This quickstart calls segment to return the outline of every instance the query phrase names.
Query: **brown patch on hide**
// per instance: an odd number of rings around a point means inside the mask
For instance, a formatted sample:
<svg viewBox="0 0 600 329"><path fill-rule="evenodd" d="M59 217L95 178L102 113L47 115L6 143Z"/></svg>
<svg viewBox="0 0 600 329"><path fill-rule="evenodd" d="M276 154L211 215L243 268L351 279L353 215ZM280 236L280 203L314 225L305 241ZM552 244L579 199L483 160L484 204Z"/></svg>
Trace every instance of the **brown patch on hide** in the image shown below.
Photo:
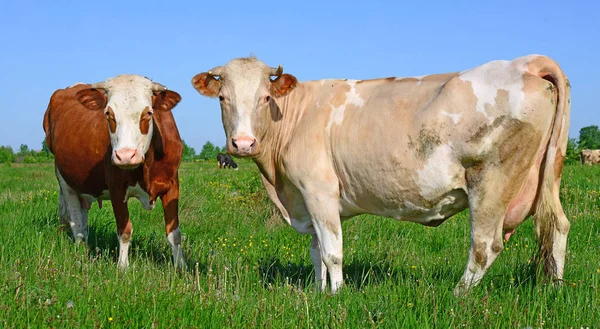
<svg viewBox="0 0 600 329"><path fill-rule="evenodd" d="M437 146L441 145L442 140L439 134L441 127L435 127L435 123L432 127L427 127L423 125L415 141L409 135L409 141L408 146L416 151L418 157L423 160L427 159L434 151Z"/></svg>
<svg viewBox="0 0 600 329"><path fill-rule="evenodd" d="M474 259L477 264L482 268L486 268L485 267L487 263L487 254L485 250L486 246L485 242L475 242L474 248Z"/></svg>
<svg viewBox="0 0 600 329"><path fill-rule="evenodd" d="M140 132L145 135L147 135L149 131L150 121L152 117L151 111L149 107L146 107L142 112L140 119Z"/></svg>
<svg viewBox="0 0 600 329"><path fill-rule="evenodd" d="M493 124L487 124L480 127L479 128L474 135L473 135L469 138L468 142L477 143L481 142L484 138L490 134L494 129L501 125L506 116L504 115L498 117L491 123Z"/></svg>
<svg viewBox="0 0 600 329"><path fill-rule="evenodd" d="M563 169L565 156L563 156L562 151L559 146L556 151L555 164L554 162L555 179L558 180L562 175L562 171Z"/></svg>
<svg viewBox="0 0 600 329"><path fill-rule="evenodd" d="M105 113L111 133L115 133L116 131L116 122L115 115L113 110L109 105Z"/></svg>
<svg viewBox="0 0 600 329"><path fill-rule="evenodd" d="M329 102L332 108L337 108L345 104L347 99L346 97L346 93L351 89L349 85L346 83L342 83L337 86L333 92L331 97L330 102Z"/></svg>

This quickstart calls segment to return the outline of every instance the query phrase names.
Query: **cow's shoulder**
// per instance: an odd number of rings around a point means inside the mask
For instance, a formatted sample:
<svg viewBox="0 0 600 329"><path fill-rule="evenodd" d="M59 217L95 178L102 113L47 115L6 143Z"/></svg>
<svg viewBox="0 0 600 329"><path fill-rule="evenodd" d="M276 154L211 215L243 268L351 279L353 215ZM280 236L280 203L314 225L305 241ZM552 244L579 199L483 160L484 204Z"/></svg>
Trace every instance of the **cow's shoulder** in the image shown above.
<svg viewBox="0 0 600 329"><path fill-rule="evenodd" d="M144 165L144 171L146 172L142 186L152 197L166 193L174 184L177 184L177 174L183 152L183 143L180 136L173 116L171 112L155 111L155 128L150 146L146 154Z"/></svg>

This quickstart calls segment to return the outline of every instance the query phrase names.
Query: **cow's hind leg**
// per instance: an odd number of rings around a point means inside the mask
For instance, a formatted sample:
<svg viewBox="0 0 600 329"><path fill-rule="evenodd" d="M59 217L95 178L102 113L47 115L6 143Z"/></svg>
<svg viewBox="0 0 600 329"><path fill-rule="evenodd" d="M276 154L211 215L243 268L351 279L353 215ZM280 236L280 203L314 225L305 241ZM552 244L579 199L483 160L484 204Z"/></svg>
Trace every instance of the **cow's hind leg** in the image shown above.
<svg viewBox="0 0 600 329"><path fill-rule="evenodd" d="M173 184L167 193L161 196L161 200L163 207L164 213L165 227L168 241L172 249L173 261L175 268L181 269L185 269L186 266L181 247L181 235L179 227L178 210L179 187L178 182L178 178L176 177Z"/></svg>
<svg viewBox="0 0 600 329"><path fill-rule="evenodd" d="M503 248L503 225L511 201L517 195L526 179L530 161L516 162L514 166L505 167L494 163L484 164L480 163L466 169L466 174L468 190L471 228L470 232L471 240L467 266L463 275L454 292L458 295L467 291L472 287L478 284Z"/></svg>
<svg viewBox="0 0 600 329"><path fill-rule="evenodd" d="M81 206L78 193L67 184L58 170L56 168L56 175L59 182L60 192L58 213L60 222L67 225L71 228L73 239L77 242L85 242L87 239L87 209L81 209Z"/></svg>
<svg viewBox="0 0 600 329"><path fill-rule="evenodd" d="M455 295L459 295L467 291L472 287L478 284L503 248L502 233L502 225L505 211L501 205L490 202L486 202L479 197L469 195L469 201L471 205L479 203L476 207L470 208L471 228L470 248L469 252L467 265L464 273L454 291Z"/></svg>

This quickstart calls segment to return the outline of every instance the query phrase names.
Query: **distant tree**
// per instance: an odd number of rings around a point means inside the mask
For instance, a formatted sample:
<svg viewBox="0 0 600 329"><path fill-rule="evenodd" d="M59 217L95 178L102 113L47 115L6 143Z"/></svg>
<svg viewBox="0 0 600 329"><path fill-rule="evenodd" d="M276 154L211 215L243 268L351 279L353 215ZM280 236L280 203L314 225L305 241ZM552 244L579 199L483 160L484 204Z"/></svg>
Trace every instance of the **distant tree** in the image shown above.
<svg viewBox="0 0 600 329"><path fill-rule="evenodd" d="M183 149L182 160L185 161L192 161L195 156L196 156L196 152L195 149L186 144L184 140L182 140L183 145Z"/></svg>
<svg viewBox="0 0 600 329"><path fill-rule="evenodd" d="M25 156L29 154L30 153L30 149L29 149L28 145L24 144L21 144L20 147L19 151L17 155L18 156Z"/></svg>
<svg viewBox="0 0 600 329"><path fill-rule="evenodd" d="M580 149L579 149L575 138L569 138L568 141L566 153L566 157L564 163L567 164L575 164L579 162L580 161L580 157L579 155Z"/></svg>
<svg viewBox="0 0 600 329"><path fill-rule="evenodd" d="M50 151L46 143L45 138L42 142L42 147L40 152L31 151L31 155L35 158L36 162L40 163L47 162L51 162L54 158L53 154ZM23 161L26 162L26 160Z"/></svg>
<svg viewBox="0 0 600 329"><path fill-rule="evenodd" d="M47 155L50 155L51 153L47 145L45 137L42 142L42 147L41 151Z"/></svg>
<svg viewBox="0 0 600 329"><path fill-rule="evenodd" d="M218 154L221 153L221 148L220 148L209 141L207 141L203 146L203 147L198 157L201 159L206 159L204 160L211 159L209 160L215 159Z"/></svg>
<svg viewBox="0 0 600 329"><path fill-rule="evenodd" d="M0 163L11 163L15 158L16 157L12 148L13 147L7 146L0 146Z"/></svg>
<svg viewBox="0 0 600 329"><path fill-rule="evenodd" d="M592 125L593 126L588 126L580 129L579 142L579 149L600 149L600 131L598 126Z"/></svg>

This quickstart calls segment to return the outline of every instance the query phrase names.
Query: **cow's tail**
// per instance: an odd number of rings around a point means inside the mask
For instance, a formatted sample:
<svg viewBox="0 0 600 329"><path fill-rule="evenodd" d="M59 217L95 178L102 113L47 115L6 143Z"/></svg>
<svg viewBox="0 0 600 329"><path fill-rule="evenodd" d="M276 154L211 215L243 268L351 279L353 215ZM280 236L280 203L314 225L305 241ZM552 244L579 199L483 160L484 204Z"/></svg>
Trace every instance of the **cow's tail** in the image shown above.
<svg viewBox="0 0 600 329"><path fill-rule="evenodd" d="M545 155L540 172L540 176L537 202L533 218L535 226L536 236L539 248L538 263L551 278L562 279L564 255L566 244L566 236L569 230L569 223L563 212L559 197L560 183L567 145L570 115L570 83L556 62L546 57L541 57L534 60L532 65L537 72L530 72L548 81L552 84L551 88L557 96L556 107Z"/></svg>

